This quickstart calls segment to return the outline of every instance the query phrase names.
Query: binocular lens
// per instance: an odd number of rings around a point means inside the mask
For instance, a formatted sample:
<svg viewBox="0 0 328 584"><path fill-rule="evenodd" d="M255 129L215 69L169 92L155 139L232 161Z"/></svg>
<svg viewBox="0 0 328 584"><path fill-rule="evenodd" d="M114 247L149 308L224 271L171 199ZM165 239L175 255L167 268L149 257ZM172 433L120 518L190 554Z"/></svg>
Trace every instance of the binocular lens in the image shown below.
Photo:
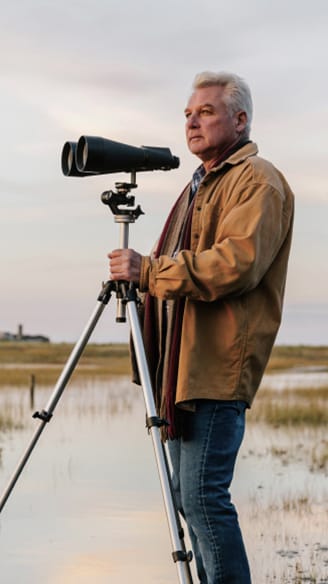
<svg viewBox="0 0 328 584"><path fill-rule="evenodd" d="M68 154L67 161L68 171L70 171L71 170L74 163L74 155L72 149L70 149Z"/></svg>
<svg viewBox="0 0 328 584"><path fill-rule="evenodd" d="M87 142L84 144L82 157L83 161L83 168L84 168L87 162L88 156L88 146Z"/></svg>
<svg viewBox="0 0 328 584"><path fill-rule="evenodd" d="M75 155L75 150L76 144L72 142L66 142L64 145L62 152L62 156L61 161L63 174L67 176L71 176L72 171L74 171L75 163L74 157Z"/></svg>

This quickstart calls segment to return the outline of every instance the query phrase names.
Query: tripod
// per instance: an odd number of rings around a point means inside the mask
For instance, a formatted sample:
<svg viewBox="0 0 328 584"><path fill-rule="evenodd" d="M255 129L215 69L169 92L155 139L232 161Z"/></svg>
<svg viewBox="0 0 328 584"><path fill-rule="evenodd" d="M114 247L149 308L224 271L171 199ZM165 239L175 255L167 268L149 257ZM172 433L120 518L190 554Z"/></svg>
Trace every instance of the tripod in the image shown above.
<svg viewBox="0 0 328 584"><path fill-rule="evenodd" d="M122 323L126 321L125 312L127 311L140 379L145 403L147 426L148 430L151 435L161 486L171 539L173 560L176 564L180 584L192 584L192 578L190 568L192 553L186 551L183 531L174 498L166 453L160 435L160 428L167 422L157 416L152 389L137 310L137 294L135 286L131 283L123 282L107 281L103 286L98 298L97 304L84 330L72 351L49 400L44 410L33 413L33 418L38 419L39 424L32 437L31 441L20 460L9 482L0 499L0 512L1 512L41 435L47 424L51 419L56 406L70 378L89 339L113 293L117 296L117 321ZM135 172L131 174L131 183L115 183L116 191L105 191L101 197L102 202L108 206L114 215L115 222L120 224L120 248L128 248L129 224L134 222L143 212L139 205L134 209L134 197L128 194L132 188L136 188L135 179Z"/></svg>

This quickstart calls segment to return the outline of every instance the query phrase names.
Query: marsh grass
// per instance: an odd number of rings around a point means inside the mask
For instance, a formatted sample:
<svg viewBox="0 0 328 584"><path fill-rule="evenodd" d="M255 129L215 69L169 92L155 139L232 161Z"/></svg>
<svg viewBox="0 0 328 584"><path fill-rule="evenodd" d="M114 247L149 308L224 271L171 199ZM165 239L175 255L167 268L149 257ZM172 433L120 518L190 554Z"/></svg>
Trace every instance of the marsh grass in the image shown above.
<svg viewBox="0 0 328 584"><path fill-rule="evenodd" d="M21 422L17 422L17 421L10 413L8 414L4 413L0 413L0 431L3 432L21 429L23 428L23 424Z"/></svg>
<svg viewBox="0 0 328 584"><path fill-rule="evenodd" d="M322 439L320 443L313 446L311 453L311 465L310 467L313 472L317 471L328 470L328 440Z"/></svg>
<svg viewBox="0 0 328 584"><path fill-rule="evenodd" d="M289 389L279 392L264 388L259 391L256 401L249 413L249 420L253 422L263 421L276 427L283 426L324 426L328 424L328 387Z"/></svg>
<svg viewBox="0 0 328 584"><path fill-rule="evenodd" d="M57 344L48 343L10 342L0 342L0 385L6 385L25 386L29 385L30 375L35 375L37 385L46 385L55 383L69 357L74 345L65 343ZM87 376L95 376L100 377L127 374L130 369L129 353L128 346L124 344L109 344L103 345L89 344L85 349L75 370L72 378L76 379Z"/></svg>
<svg viewBox="0 0 328 584"><path fill-rule="evenodd" d="M22 415L21 408L18 408L18 410L9 404L5 404L2 408L0 412L0 432L4 432L22 429L24 426L22 419Z"/></svg>
<svg viewBox="0 0 328 584"><path fill-rule="evenodd" d="M328 440L322 437L320 427L311 426L312 434L304 436L304 432L301 431L306 428L301 426L298 430L298 437L296 442L290 438L289 442L286 441L284 445L277 446L274 442L268 450L268 454L275 458L279 459L283 466L287 466L302 461L310 471L311 473L328 474ZM309 498L306 496L302 502L305 503Z"/></svg>
<svg viewBox="0 0 328 584"><path fill-rule="evenodd" d="M40 385L46 385L55 383L72 350L75 345L68 343L50 343L10 342L0 341L0 385L10 385L25 386L29 384L29 379L32 374L36 376L36 382ZM73 378L93 375L103 376L130 374L130 366L129 349L127 344L113 344L88 344L74 372ZM288 346L275 346L266 371L271 372L298 367L314 366L328 369L328 347ZM273 418L278 416L278 412L272 412Z"/></svg>
<svg viewBox="0 0 328 584"><path fill-rule="evenodd" d="M303 569L301 562L297 562L295 568L295 574L292 581L292 584L304 584L305 582L309 584L321 584L322 582L321 578L317 577L314 573L313 569L311 570L312 574ZM287 579L283 576L282 584L291 584L291 581L288 577Z"/></svg>
<svg viewBox="0 0 328 584"><path fill-rule="evenodd" d="M284 512L293 512L298 514L309 515L312 513L312 504L309 496L304 495L299 497L289 497L285 496L277 503L271 504L269 507L270 511L277 512L275 511L281 510Z"/></svg>
<svg viewBox="0 0 328 584"><path fill-rule="evenodd" d="M56 382L74 346L73 344L61 343L0 342L0 386L29 386L33 374L37 385L50 385ZM259 391L254 405L249 413L249 421L263 421L273 426L323 426L328 424L328 387L289 389L280 392L264 388ZM129 348L127 344L88 344L71 378L78 379L89 377L101 378L130 373L130 365ZM268 372L297 367L327 367L328 359L328 347L310 347L302 346L294 347L276 346L273 351L267 370Z"/></svg>
<svg viewBox="0 0 328 584"><path fill-rule="evenodd" d="M313 366L322 368L328 371L328 346L306 346L301 345L297 346L276 346L274 347L268 364L267 371L278 371L286 369L302 367L309 367Z"/></svg>
<svg viewBox="0 0 328 584"><path fill-rule="evenodd" d="M67 343L43 343L21 342L0 342L0 363L10 363L14 364L19 363L63 364L67 359L74 346L73 344ZM127 344L88 344L85 349L81 359L85 364L104 363L111 359L126 359L129 353Z"/></svg>

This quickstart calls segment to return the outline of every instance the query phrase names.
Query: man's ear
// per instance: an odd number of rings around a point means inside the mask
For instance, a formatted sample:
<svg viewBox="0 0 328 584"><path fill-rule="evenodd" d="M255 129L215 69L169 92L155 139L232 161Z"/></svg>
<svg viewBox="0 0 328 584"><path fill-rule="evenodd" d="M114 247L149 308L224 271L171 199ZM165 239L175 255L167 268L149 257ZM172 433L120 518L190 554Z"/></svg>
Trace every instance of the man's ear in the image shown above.
<svg viewBox="0 0 328 584"><path fill-rule="evenodd" d="M235 127L237 132L238 130L238 133L242 133L244 131L247 124L247 115L245 111L240 111L235 114Z"/></svg>

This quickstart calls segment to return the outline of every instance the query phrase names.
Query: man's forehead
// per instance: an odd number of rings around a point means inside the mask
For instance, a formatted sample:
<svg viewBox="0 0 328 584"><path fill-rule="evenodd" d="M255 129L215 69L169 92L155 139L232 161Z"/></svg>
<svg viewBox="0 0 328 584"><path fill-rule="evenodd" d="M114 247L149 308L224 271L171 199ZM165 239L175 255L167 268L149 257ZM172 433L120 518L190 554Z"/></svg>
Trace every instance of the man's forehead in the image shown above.
<svg viewBox="0 0 328 584"><path fill-rule="evenodd" d="M224 90L222 86L208 86L195 89L189 98L186 108L202 106L207 105L211 105L215 106L221 101Z"/></svg>

